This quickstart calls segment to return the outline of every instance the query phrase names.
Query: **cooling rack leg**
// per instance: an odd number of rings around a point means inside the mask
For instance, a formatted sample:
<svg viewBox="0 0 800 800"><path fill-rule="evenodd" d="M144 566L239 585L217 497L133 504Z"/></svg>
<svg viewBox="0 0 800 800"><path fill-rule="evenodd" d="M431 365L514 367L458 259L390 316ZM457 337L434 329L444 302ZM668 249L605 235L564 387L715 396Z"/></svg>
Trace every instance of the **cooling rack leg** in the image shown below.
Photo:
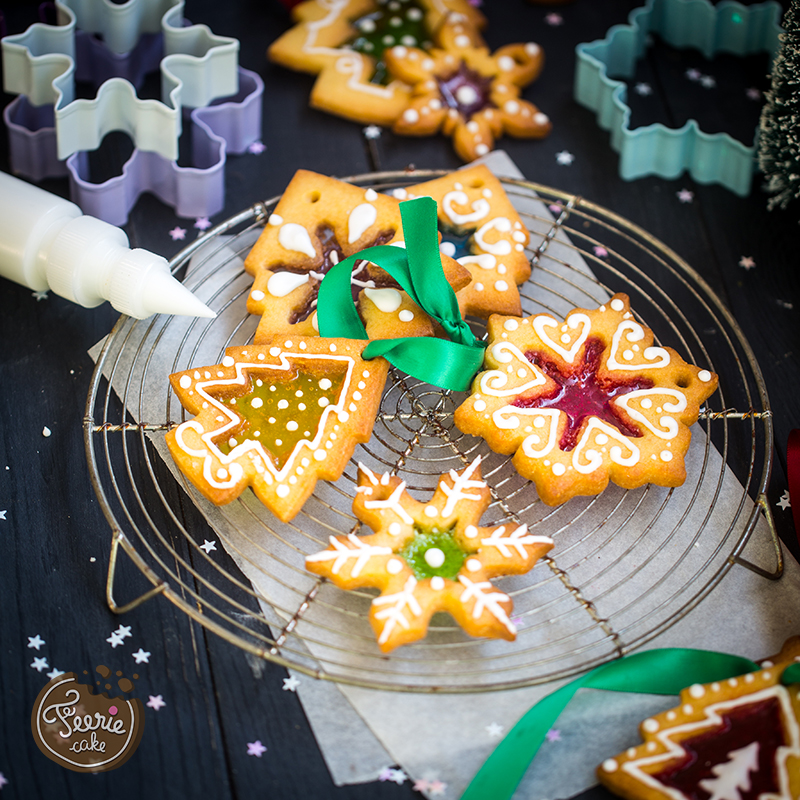
<svg viewBox="0 0 800 800"><path fill-rule="evenodd" d="M124 614L164 591L167 587L167 583L161 582L157 583L152 589L139 597L123 605L118 605L114 597L114 584L118 554L120 546L126 550L131 547L124 535L118 531L113 536L110 554L106 586L106 593L107 603L111 611L116 614Z"/></svg>
<svg viewBox="0 0 800 800"><path fill-rule="evenodd" d="M743 566L757 574L765 578L772 580L777 580L783 575L783 560L782 549L775 525L773 517L766 494L761 493L758 499L758 503L769 527L771 537L775 551L777 565L773 572L768 571L739 556L734 556L733 561L738 564Z"/></svg>

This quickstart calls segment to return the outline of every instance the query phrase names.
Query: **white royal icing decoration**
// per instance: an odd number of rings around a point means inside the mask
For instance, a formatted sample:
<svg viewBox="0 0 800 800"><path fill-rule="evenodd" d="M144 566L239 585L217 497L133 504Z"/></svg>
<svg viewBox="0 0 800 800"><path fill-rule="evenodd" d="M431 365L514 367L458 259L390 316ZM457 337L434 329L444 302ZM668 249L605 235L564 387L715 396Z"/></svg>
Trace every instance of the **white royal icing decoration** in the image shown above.
<svg viewBox="0 0 800 800"><path fill-rule="evenodd" d="M658 347L647 347L642 354L649 363L627 364L620 363L617 359L617 354L620 347L623 334L628 342L634 343L642 340L645 336L643 327L635 322L627 320L620 323L612 338L611 350L606 365L608 369L629 370L635 370L666 367L670 362L670 355L665 349Z"/></svg>
<svg viewBox="0 0 800 800"><path fill-rule="evenodd" d="M423 612L414 593L417 583L415 576L409 576L402 591L394 594L377 596L372 602L372 606L389 606L374 613L375 620L386 620L378 640L379 644L384 644L389 638L396 625L400 625L403 629L408 629L409 623L404 612L407 607L413 616L420 616Z"/></svg>
<svg viewBox="0 0 800 800"><path fill-rule="evenodd" d="M472 212L467 214L461 214L453 208L453 203L463 206L467 205L469 201L467 194L462 191L452 191L445 194L442 203L445 212L448 217L454 224L459 226L478 221L486 216L490 211L491 207L487 200L480 198L476 200L471 204Z"/></svg>
<svg viewBox="0 0 800 800"><path fill-rule="evenodd" d="M588 337L591 330L591 320L586 314L574 313L567 318L566 325L573 330L582 325L582 330L569 349L563 347L552 339L545 329L557 327L561 324L548 315L539 315L533 318L533 326L535 331L544 344L559 354L569 363L573 363L575 357Z"/></svg>
<svg viewBox="0 0 800 800"><path fill-rule="evenodd" d="M636 421L642 424L657 436L663 439L672 439L677 436L679 428L678 422L670 416L662 415L658 421L661 428L656 427L644 414L629 405L631 401L641 398L649 399L663 394L674 399L663 403L658 407L669 413L678 413L684 411L687 407L687 401L685 395L679 391L666 388L652 388L633 391L616 399L614 405L623 409Z"/></svg>
<svg viewBox="0 0 800 800"><path fill-rule="evenodd" d="M296 252L300 252L314 258L317 254L308 232L302 225L295 223L286 223L280 227L278 235L278 241L285 249Z"/></svg>
<svg viewBox="0 0 800 800"><path fill-rule="evenodd" d="M490 537L481 539L481 547L493 547L497 549L502 557L507 558L513 557L512 549L516 551L522 559L527 557L526 545L548 544L552 546L553 542L549 537L532 535L528 533L527 525L523 524L505 536L505 526L501 526L493 531Z"/></svg>
<svg viewBox="0 0 800 800"><path fill-rule="evenodd" d="M504 239L501 239L494 243L490 243L486 242L485 237L490 230L494 229L501 233L505 233L511 231L512 227L509 219L505 217L497 217L487 222L475 233L474 238L477 245L483 250L494 255L499 256L507 255L512 252L512 247L510 242Z"/></svg>
<svg viewBox="0 0 800 800"><path fill-rule="evenodd" d="M364 543L363 539L352 533L347 535L347 540L354 547L349 547L339 540L332 536L328 539L332 548L307 556L306 561L314 562L331 561L335 562L330 570L334 574L338 574L343 566L351 559L356 559L351 569L351 577L357 578L366 564L373 556L392 555L392 550L388 547L372 546Z"/></svg>
<svg viewBox="0 0 800 800"><path fill-rule="evenodd" d="M619 431L595 417L591 417L581 438L573 451L572 464L575 470L582 474L590 474L603 464L603 457L599 451L590 448L593 433L598 430L603 434L619 443L610 447L609 455L612 462L622 466L631 466L639 462L640 452L637 446L629 439L623 436ZM623 455L623 447L628 450L628 455Z"/></svg>
<svg viewBox="0 0 800 800"><path fill-rule="evenodd" d="M495 360L501 363L509 364L514 358L532 370L533 379L521 385L516 385L510 388L506 388L508 383L508 373L502 370L493 370L483 373L480 379L480 392L491 396L500 397L512 395L518 395L529 389L546 383L546 376L527 359L517 346L509 342L499 342L492 347L491 353Z"/></svg>
<svg viewBox="0 0 800 800"><path fill-rule="evenodd" d="M367 287L364 291L367 296L381 312L387 313L391 313L395 311L400 307L402 300L400 292L392 288L386 288L376 289Z"/></svg>
<svg viewBox="0 0 800 800"><path fill-rule="evenodd" d="M468 256L465 256L456 260L463 265L475 264L482 269L487 270L492 270L496 268L497 260L495 256L489 253Z"/></svg>
<svg viewBox="0 0 800 800"><path fill-rule="evenodd" d="M299 287L307 283L309 278L308 273L294 273L286 271L273 273L270 277L267 284L267 289L270 295L274 297L282 297L286 296Z"/></svg>
<svg viewBox="0 0 800 800"><path fill-rule="evenodd" d="M352 244L361 238L365 231L373 225L377 218L377 208L369 203L364 203L355 207L351 212L348 219L348 243Z"/></svg>
<svg viewBox="0 0 800 800"><path fill-rule="evenodd" d="M466 588L459 598L464 605L471 599L476 600L472 613L473 619L479 619L486 609L514 635L517 630L499 603L509 599L507 595L496 590L489 581L474 583L467 577L463 575L458 575L459 582Z"/></svg>
<svg viewBox="0 0 800 800"><path fill-rule="evenodd" d="M449 475L453 483L452 488L443 480L439 482L439 487L448 498L440 515L444 518L449 517L455 509L455 505L462 500L470 500L479 501L483 498L481 494L468 494L466 490L471 489L482 489L486 487L485 482L470 478L481 462L481 457L479 456L460 474L454 470L450 470Z"/></svg>

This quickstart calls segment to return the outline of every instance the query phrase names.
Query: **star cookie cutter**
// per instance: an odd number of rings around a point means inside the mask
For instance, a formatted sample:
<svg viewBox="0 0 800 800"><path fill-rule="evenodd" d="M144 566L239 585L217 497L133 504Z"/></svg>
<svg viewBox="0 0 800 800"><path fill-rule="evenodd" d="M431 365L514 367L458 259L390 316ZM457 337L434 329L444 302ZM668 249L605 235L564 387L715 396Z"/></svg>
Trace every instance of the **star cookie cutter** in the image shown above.
<svg viewBox="0 0 800 800"><path fill-rule="evenodd" d="M184 25L182 0L132 0L120 5L104 0L56 0L58 25L36 23L23 33L2 38L5 92L20 95L3 110L8 130L12 171L35 181L69 174L72 199L85 211L113 224L123 224L141 192L150 191L175 209L178 216L211 216L224 208L224 168L227 152L240 153L261 137L262 78L238 66L239 40L215 35L204 25ZM100 184L89 181L87 152L97 148L106 134L116 129L126 132L134 142L134 152L122 168L122 174ZM191 167L178 167L178 141L186 118L193 127ZM137 90L148 73L159 71L161 78L161 100L138 98ZM94 99L75 99L76 81L87 81L98 87Z"/></svg>
<svg viewBox="0 0 800 800"><path fill-rule="evenodd" d="M600 127L611 132L611 147L620 154L619 175L626 181L650 175L671 179L686 171L700 184L718 183L739 195L748 195L756 166L755 145L747 146L725 133L709 134L703 132L696 120L690 120L677 130L658 123L631 130L626 83L608 76L631 77L634 73L636 61L646 51L649 35L656 33L675 48L697 48L709 59L722 52L745 56L767 51L773 59L779 48L781 5L772 1L750 6L726 0L715 6L706 0L647 0L646 5L631 12L628 25L616 25L609 30L605 39L577 45L574 96L577 102L595 112Z"/></svg>

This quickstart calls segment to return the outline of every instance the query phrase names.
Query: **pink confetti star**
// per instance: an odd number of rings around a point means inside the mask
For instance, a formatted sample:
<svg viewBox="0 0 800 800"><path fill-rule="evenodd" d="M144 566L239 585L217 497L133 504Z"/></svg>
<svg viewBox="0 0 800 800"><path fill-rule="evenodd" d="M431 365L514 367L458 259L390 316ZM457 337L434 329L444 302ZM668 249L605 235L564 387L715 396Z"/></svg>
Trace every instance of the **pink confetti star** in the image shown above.
<svg viewBox="0 0 800 800"><path fill-rule="evenodd" d="M154 696L150 695L148 701L146 705L156 711L165 706L166 704L161 695Z"/></svg>
<svg viewBox="0 0 800 800"><path fill-rule="evenodd" d="M3 773L0 773L0 790L1 788L9 783L9 780L5 777Z"/></svg>
<svg viewBox="0 0 800 800"><path fill-rule="evenodd" d="M551 212L557 216L561 214L562 210L563 210L562 207L554 204L552 204L548 207Z"/></svg>
<svg viewBox="0 0 800 800"><path fill-rule="evenodd" d="M251 743L247 743L247 755L252 755L260 758L267 749L259 740L255 740L257 741Z"/></svg>
<svg viewBox="0 0 800 800"><path fill-rule="evenodd" d="M702 76L698 69L691 68L686 70L685 76L692 81L699 81Z"/></svg>
<svg viewBox="0 0 800 800"><path fill-rule="evenodd" d="M551 26L558 26L562 25L564 21L562 15L555 13L551 13L546 15L544 19L547 24Z"/></svg>
<svg viewBox="0 0 800 800"><path fill-rule="evenodd" d="M593 250L595 255L599 258L604 258L608 256L608 252L606 248L599 246L594 246Z"/></svg>
<svg viewBox="0 0 800 800"><path fill-rule="evenodd" d="M421 779L414 782L413 787L414 791L420 792L424 792L428 790L429 786L429 780Z"/></svg>
<svg viewBox="0 0 800 800"><path fill-rule="evenodd" d="M691 203L694 198L694 193L686 188L684 188L675 193L680 203Z"/></svg>
<svg viewBox="0 0 800 800"><path fill-rule="evenodd" d="M197 218L194 224L194 227L199 230L204 231L211 227L212 225L211 221L206 217Z"/></svg>
<svg viewBox="0 0 800 800"><path fill-rule="evenodd" d="M256 141L249 145L247 149L249 153L257 155L261 154L265 151L266 147L261 141Z"/></svg>
<svg viewBox="0 0 800 800"><path fill-rule="evenodd" d="M753 87L746 89L746 95L748 99L756 101L761 100L762 94L758 88Z"/></svg>
<svg viewBox="0 0 800 800"><path fill-rule="evenodd" d="M740 267L741 267L748 271L756 267L756 263L752 257L748 256L743 256L738 263Z"/></svg>
<svg viewBox="0 0 800 800"><path fill-rule="evenodd" d="M555 729L551 729L547 732L546 737L547 741L550 742L561 741L561 735L559 730Z"/></svg>
<svg viewBox="0 0 800 800"><path fill-rule="evenodd" d="M391 776L394 770L390 767L386 767L380 772L378 776L378 780L382 782L391 781Z"/></svg>
<svg viewBox="0 0 800 800"><path fill-rule="evenodd" d="M185 239L187 231L183 228L177 226L168 232L173 241L181 240Z"/></svg>
<svg viewBox="0 0 800 800"><path fill-rule="evenodd" d="M428 790L432 796L443 796L447 787L447 784L438 780L429 782Z"/></svg>

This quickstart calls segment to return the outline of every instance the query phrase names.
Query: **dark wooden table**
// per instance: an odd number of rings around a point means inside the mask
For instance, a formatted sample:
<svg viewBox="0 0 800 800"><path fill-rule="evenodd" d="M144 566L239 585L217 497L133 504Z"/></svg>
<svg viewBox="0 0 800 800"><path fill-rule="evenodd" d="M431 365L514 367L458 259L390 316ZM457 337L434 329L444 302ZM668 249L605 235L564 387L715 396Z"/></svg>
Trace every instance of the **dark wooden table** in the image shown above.
<svg viewBox="0 0 800 800"><path fill-rule="evenodd" d="M118 619L106 606L104 590L111 534L91 487L84 449L82 421L93 365L86 351L111 329L118 316L108 304L90 311L51 295L44 300L10 282L0 281L0 709L0 771L8 782L0 789L3 798L267 798L396 798L417 796L409 782L334 787L296 695L283 690L284 669L266 661L254 670L241 650L214 636L164 600L154 599ZM759 178L746 198L716 186L699 186L690 178L621 181L608 136L571 97L576 44L598 38L640 4L639 0L580 0L556 9L516 0L492 0L483 8L490 22L485 37L492 48L511 41L535 40L545 47L547 62L543 76L523 93L551 117L555 129L547 140L534 142L504 138L499 142L529 179L581 195L631 220L671 246L703 276L733 313L757 357L766 378L774 415L776 461L768 494L787 547L797 553L790 513L776 504L786 489L785 455L788 433L800 424L800 374L798 370L800 289L798 212L768 211ZM263 153L231 157L227 164L225 208L215 223L261 199L279 194L298 167L344 177L374 169L358 125L311 110L307 101L312 78L273 66L265 58L266 46L289 25L289 16L275 0L243 0L231 3L186 0L186 17L241 41L240 64L264 77ZM29 721L33 702L52 668L76 672L100 664L132 672L132 652L140 647L151 656L138 666L137 697L161 695L167 706L147 711L147 730L136 755L123 768L105 775L76 775L45 759L32 742ZM641 64L633 82L647 82L655 91L646 97L631 93L635 125L660 120L679 126L687 116L698 116L704 130L728 130L750 143L760 104L745 97L744 87L768 87L765 59L728 59L706 65L721 80L698 106L682 74L687 65L706 69L702 56L655 47ZM133 244L171 257L184 245L168 234L177 225L194 234L192 224L149 195L141 198L125 228ZM382 169L459 167L447 138L403 139L385 131L377 145ZM122 564L116 591L123 601L148 588L134 567ZM19 33L35 20L35 9L6 9L8 33ZM121 622L133 630L124 648L112 649L106 640ZM258 738L268 747L268 758L247 756L247 742ZM43 186L67 197L67 181L47 180ZM557 164L556 153L566 150L576 157L570 166ZM557 9L564 24L546 25L545 15ZM694 193L692 203L680 203L676 193L685 188ZM9 170L4 127L0 167ZM747 271L738 264L743 256L753 257L756 267ZM32 668L34 657L47 659L46 669ZM38 650L27 646L36 635L45 641ZM118 144L103 145L111 155Z"/></svg>

